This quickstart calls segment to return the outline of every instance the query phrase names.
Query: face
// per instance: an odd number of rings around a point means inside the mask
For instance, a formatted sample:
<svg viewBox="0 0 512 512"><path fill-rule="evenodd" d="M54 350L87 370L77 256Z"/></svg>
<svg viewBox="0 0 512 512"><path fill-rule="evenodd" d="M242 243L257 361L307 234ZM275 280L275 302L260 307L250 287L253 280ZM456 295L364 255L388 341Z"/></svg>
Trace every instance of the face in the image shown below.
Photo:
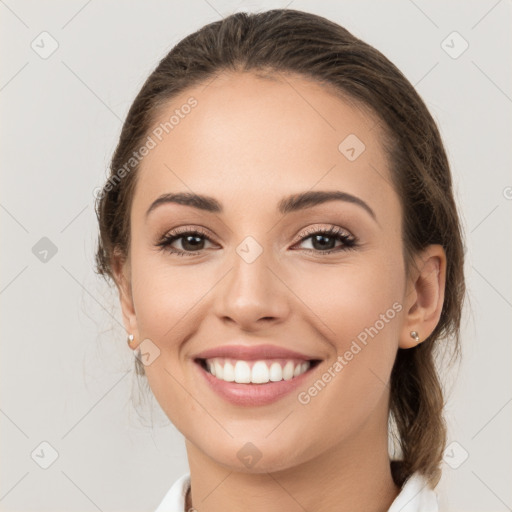
<svg viewBox="0 0 512 512"><path fill-rule="evenodd" d="M370 438L387 435L388 382L402 330L407 290L402 252L400 201L393 187L376 119L314 82L292 75L283 80L269 80L246 74L220 75L207 86L188 89L162 109L154 127L162 126L179 109L172 128L151 136L156 144L142 160L132 205L130 254L124 269L130 292L122 301L126 328L151 348L146 373L151 389L168 417L200 455L225 467L258 472L290 468L330 450L362 445ZM207 196L203 200L172 202L171 193ZM262 456L252 470L244 460L245 452ZM193 108L182 108L192 96L197 102ZM232 378L230 364L239 382L224 382ZM257 352L265 344L275 351ZM212 363L216 378L204 367ZM246 383L248 378L271 382Z"/></svg>

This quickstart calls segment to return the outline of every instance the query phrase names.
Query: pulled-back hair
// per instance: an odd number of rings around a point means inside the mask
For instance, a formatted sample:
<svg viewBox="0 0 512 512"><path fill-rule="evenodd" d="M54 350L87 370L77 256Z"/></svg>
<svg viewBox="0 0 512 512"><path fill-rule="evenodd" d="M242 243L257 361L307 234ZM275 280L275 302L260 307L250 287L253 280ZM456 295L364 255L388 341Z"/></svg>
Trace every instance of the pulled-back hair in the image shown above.
<svg viewBox="0 0 512 512"><path fill-rule="evenodd" d="M465 294L463 237L452 189L452 182L448 159L436 124L423 101L408 80L384 55L337 24L317 15L289 9L277 9L255 14L239 13L209 24L180 41L161 61L145 82L130 108L111 162L109 179L95 202L100 231L96 259L97 272L114 280L113 259L115 254L127 256L130 237L130 208L134 193L138 166L115 181L116 174L144 142L161 107L178 94L198 84L207 82L222 72L250 72L277 77L279 73L293 73L318 81L372 112L379 121L385 149L389 158L392 183L401 201L403 254L407 276L410 271L414 255L430 244L441 244L445 251L447 262L444 302L439 322L430 337L411 349L398 349L390 380L390 428L399 456L391 465L395 483L400 486L413 472L420 471L434 487L442 474L440 467L446 440L446 425L443 417L444 397L435 359L440 341L459 355L461 313ZM137 373L143 374L143 365L136 359Z"/></svg>

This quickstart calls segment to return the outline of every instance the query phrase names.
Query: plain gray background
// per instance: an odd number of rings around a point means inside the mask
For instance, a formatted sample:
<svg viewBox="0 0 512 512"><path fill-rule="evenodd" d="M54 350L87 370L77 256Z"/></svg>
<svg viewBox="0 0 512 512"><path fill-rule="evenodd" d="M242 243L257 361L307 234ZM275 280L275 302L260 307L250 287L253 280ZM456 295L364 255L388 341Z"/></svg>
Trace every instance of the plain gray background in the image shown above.
<svg viewBox="0 0 512 512"><path fill-rule="evenodd" d="M93 206L93 189L101 185L126 112L147 75L175 43L200 26L240 10L252 11L285 6L316 13L332 19L377 48L395 63L415 86L439 124L451 162L456 193L467 238L466 273L471 309L466 308L463 329L463 364L448 379L455 382L447 408L450 448L438 490L442 507L451 511L512 511L511 463L512 443L511 329L511 210L512 206L511 145L512 136L511 0L453 1L257 1L212 0L170 1L30 1L0 0L1 44L0 62L1 160L0 218L2 243L0 285L1 326L0 465L0 511L153 511L175 479L188 470L183 439L153 400L136 410L130 400L139 398L131 351L127 348L116 296L92 271L97 230Z"/></svg>

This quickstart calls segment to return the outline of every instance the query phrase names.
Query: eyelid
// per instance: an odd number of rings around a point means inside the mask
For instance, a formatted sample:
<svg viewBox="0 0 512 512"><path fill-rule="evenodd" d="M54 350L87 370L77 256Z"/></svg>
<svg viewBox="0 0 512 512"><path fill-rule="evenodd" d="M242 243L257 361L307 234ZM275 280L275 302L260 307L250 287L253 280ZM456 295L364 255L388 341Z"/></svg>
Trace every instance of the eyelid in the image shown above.
<svg viewBox="0 0 512 512"><path fill-rule="evenodd" d="M354 239L357 238L344 228L339 227L334 225L328 225L328 226L317 224L312 226L311 226L300 232L294 240L293 243L294 244L301 241L307 237L314 234L318 233L319 231L326 232L330 232L333 234L342 234Z"/></svg>
<svg viewBox="0 0 512 512"><path fill-rule="evenodd" d="M214 237L210 233L208 229L202 226L198 225L188 225L184 226L181 226L177 228L174 228L165 232L160 238L161 239L168 237L173 237L181 235L186 233L195 232L199 233L209 240L213 242Z"/></svg>

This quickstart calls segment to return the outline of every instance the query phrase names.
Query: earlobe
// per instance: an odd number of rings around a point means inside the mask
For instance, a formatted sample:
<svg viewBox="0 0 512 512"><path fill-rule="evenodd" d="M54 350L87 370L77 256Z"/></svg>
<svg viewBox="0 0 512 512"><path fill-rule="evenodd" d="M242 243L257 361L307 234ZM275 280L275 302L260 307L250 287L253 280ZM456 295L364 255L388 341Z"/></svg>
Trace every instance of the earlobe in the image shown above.
<svg viewBox="0 0 512 512"><path fill-rule="evenodd" d="M399 342L399 348L411 348L426 340L434 330L439 321L444 303L446 270L446 255L442 246L438 244L433 244L424 249L415 259L416 265L408 287L410 300L408 304ZM407 303L406 296L403 303Z"/></svg>

